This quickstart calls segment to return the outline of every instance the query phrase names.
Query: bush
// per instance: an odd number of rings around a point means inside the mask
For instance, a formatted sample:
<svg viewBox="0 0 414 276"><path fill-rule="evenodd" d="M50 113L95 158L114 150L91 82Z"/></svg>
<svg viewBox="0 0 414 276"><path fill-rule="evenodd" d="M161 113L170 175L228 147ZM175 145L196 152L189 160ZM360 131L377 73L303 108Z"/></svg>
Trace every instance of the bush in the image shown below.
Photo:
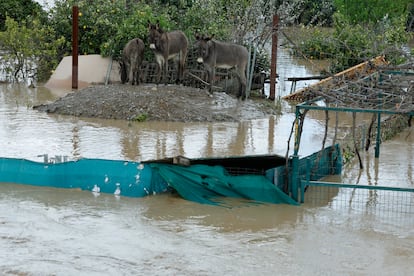
<svg viewBox="0 0 414 276"><path fill-rule="evenodd" d="M333 0L338 12L345 16L348 21L352 24L356 24L375 23L380 21L386 17L393 18L397 18L401 16L407 16L409 9L412 4L412 0L343 0Z"/></svg>
<svg viewBox="0 0 414 276"><path fill-rule="evenodd" d="M42 25L39 20L35 19L30 24L31 28L27 28L25 20L20 24L11 18L7 17L5 24L6 30L0 33L0 39L2 48L5 52L2 56L2 61L6 78L13 81L19 81L23 80L32 81L38 80L42 81L47 79L50 75L52 70L57 64L57 48L64 43L64 38L55 39L55 34L53 29L49 26Z"/></svg>
<svg viewBox="0 0 414 276"><path fill-rule="evenodd" d="M386 55L387 59L393 64L397 64L404 61L401 49L402 45L408 42L409 35L405 30L406 17L402 16L393 18L386 17L377 23L351 24L344 15L337 13L334 18L334 31L330 36L325 32L321 32L317 29L313 30L312 36L308 39L297 45L296 53L300 52L310 58L329 58L331 61L330 73L335 73L380 55Z"/></svg>
<svg viewBox="0 0 414 276"><path fill-rule="evenodd" d="M331 58L334 51L335 45L332 35L332 31L328 29L320 28L316 28L306 27L306 29L302 30L308 32L307 37L300 41L298 47L293 49L293 54L299 56L304 55L311 59L324 59Z"/></svg>
<svg viewBox="0 0 414 276"><path fill-rule="evenodd" d="M332 26L332 17L335 11L335 7L334 6L332 0L322 0L318 1L310 0L304 0L296 2L296 6L294 10L298 12L296 23L299 24L317 26Z"/></svg>

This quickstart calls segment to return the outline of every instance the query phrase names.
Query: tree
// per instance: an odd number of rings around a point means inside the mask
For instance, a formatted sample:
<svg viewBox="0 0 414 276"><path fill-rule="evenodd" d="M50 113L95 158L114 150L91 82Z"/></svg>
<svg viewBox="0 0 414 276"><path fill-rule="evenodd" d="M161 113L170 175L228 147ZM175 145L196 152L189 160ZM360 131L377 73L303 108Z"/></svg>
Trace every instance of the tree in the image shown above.
<svg viewBox="0 0 414 276"><path fill-rule="evenodd" d="M62 57L71 53L72 31L72 7L76 5L79 9L78 21L79 27L79 54L100 54L102 44L115 35L118 27L124 19L129 14L126 8L124 1L98 0L94 1L84 0L55 0L55 4L50 11L50 24L55 30L57 37L65 36L66 43L60 51L61 58Z"/></svg>
<svg viewBox="0 0 414 276"><path fill-rule="evenodd" d="M42 8L40 4L32 0L21 0L17 1L13 0L2 0L0 7L0 31L4 31L6 27L5 22L6 24L6 18L9 17L13 19L17 22L21 22L24 21L29 22L29 18L41 18L46 19L46 12Z"/></svg>
<svg viewBox="0 0 414 276"><path fill-rule="evenodd" d="M5 31L0 33L1 48L4 50L1 60L6 77L13 81L27 80L32 82L39 79L44 80L50 75L50 71L57 65L56 50L60 44L64 42L64 38L59 39L55 39L54 30L48 26L42 25L38 19L31 21L31 28L27 27L25 21L20 23L7 16L5 23Z"/></svg>

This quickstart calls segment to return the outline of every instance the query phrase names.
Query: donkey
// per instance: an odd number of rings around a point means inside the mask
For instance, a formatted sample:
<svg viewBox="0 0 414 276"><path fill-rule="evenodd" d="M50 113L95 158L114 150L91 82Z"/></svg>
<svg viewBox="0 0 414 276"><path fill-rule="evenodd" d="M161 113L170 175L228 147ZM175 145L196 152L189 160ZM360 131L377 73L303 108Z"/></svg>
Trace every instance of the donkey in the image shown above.
<svg viewBox="0 0 414 276"><path fill-rule="evenodd" d="M144 57L144 48L145 50L144 42L138 38L134 38L128 42L125 46L123 50L122 57L120 64L120 69L121 81L123 84L129 81L132 85L136 84L137 86L140 82L140 67L143 61Z"/></svg>
<svg viewBox="0 0 414 276"><path fill-rule="evenodd" d="M201 36L197 34L195 36L196 40L195 47L198 48L198 55L197 62L203 63L207 73L210 95L212 92L212 88L215 75L215 68L222 68L226 69L235 68L240 84L239 92L237 97L243 100L246 98L246 88L247 82L246 73L246 69L248 61L248 52L246 48L240 45L222 42L213 40L213 36Z"/></svg>
<svg viewBox="0 0 414 276"><path fill-rule="evenodd" d="M165 84L169 81L167 80L168 66L168 60L174 59L177 64L178 70L176 83L182 83L184 76L184 69L187 56L188 46L188 40L186 36L183 32L178 30L169 32L166 32L160 28L158 19L156 24L152 24L148 19L148 24L149 34L148 36L150 49L152 49L155 55L155 58L158 65L157 76L157 84L159 84L161 79L161 72L163 72L163 79Z"/></svg>

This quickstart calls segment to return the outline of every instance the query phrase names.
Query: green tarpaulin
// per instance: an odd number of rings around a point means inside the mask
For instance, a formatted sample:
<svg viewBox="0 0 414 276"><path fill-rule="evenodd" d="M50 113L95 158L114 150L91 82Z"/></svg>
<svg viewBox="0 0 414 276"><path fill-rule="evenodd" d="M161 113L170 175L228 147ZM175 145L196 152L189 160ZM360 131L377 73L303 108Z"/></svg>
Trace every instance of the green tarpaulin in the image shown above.
<svg viewBox="0 0 414 276"><path fill-rule="evenodd" d="M297 203L277 187L263 175L241 175L237 176L229 175L225 169L221 166L193 165L188 167L166 164L152 163L153 174L158 173L161 177L185 199L206 204L219 204L220 197L225 197L242 198L257 201L277 204L282 203L298 205Z"/></svg>

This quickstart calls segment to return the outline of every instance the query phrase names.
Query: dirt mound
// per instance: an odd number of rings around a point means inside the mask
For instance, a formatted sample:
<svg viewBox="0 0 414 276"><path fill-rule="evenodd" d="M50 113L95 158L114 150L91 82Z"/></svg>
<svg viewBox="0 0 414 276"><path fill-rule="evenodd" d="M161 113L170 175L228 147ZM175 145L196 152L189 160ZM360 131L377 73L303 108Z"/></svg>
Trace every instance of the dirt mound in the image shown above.
<svg viewBox="0 0 414 276"><path fill-rule="evenodd" d="M263 99L242 101L230 95L217 92L210 96L206 90L176 85L142 85L136 86L116 84L112 85L94 85L68 94L52 103L35 106L34 109L45 112L76 116L141 121L163 121L196 122L241 121L266 117L277 112L274 105Z"/></svg>

